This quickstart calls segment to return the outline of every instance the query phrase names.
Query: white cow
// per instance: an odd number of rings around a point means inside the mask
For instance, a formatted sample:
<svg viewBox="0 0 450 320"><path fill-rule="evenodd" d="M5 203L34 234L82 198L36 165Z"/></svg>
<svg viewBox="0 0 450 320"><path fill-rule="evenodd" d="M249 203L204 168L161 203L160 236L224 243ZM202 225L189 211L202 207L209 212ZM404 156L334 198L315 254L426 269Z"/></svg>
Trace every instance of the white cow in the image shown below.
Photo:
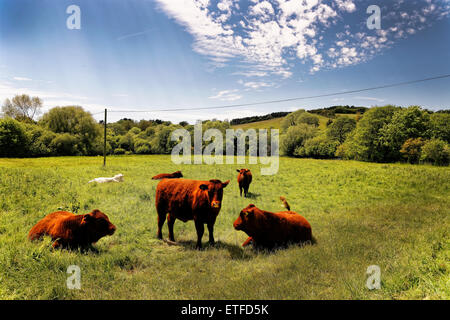
<svg viewBox="0 0 450 320"><path fill-rule="evenodd" d="M88 182L90 183L95 182L99 183L116 182L122 182L124 181L123 176L123 174L118 174L111 178L102 177L96 178Z"/></svg>

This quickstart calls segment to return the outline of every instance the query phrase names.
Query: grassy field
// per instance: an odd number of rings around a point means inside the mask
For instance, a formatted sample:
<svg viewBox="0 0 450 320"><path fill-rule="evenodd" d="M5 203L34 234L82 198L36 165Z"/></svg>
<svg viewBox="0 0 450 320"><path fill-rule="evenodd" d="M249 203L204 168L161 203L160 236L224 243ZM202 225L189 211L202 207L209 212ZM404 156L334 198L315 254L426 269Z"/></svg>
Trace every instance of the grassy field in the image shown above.
<svg viewBox="0 0 450 320"><path fill-rule="evenodd" d="M235 170L243 165L191 165L175 166L168 156L109 156L106 169L102 168L102 159L98 157L69 157L38 159L0 159L0 299L450 299L450 169L442 167L366 163L350 161L328 161L281 158L279 174L273 176L260 176L259 165L244 165L252 169L254 180L250 188L250 199L240 198ZM205 251L194 250L196 234L193 222L175 222L175 235L178 245L170 245L156 239L156 217L154 198L157 182L150 179L154 174L174 171L181 168L186 178L231 180L231 184L225 189L222 209L216 224L215 233L218 243L215 247L207 246L207 230L203 238ZM270 211L280 211L279 195L286 196L293 210L303 215L311 224L318 244L301 247L294 246L274 252L259 252L239 246L247 236L233 229L232 224L242 208L251 203ZM96 245L98 252L52 250L50 239L34 243L29 242L26 237L30 228L45 215L59 209L85 213L97 207L107 214L118 229L114 236L102 238ZM370 291L366 287L366 270L369 265L378 265L381 269L382 288ZM81 290L70 290L66 288L67 267L73 263L81 268ZM123 172L126 182L102 185L86 184L91 179L101 176L111 176ZM168 235L166 223L163 230L164 238Z"/></svg>

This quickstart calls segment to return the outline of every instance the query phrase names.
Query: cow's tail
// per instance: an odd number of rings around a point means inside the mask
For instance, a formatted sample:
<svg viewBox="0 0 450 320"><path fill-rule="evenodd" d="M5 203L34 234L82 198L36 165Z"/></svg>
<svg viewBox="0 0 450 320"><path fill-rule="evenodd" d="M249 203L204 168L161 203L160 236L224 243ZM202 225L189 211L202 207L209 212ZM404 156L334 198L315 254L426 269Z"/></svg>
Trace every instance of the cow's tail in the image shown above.
<svg viewBox="0 0 450 320"><path fill-rule="evenodd" d="M290 210L290 206L287 201L285 197L281 196L280 195L280 199L282 203L282 207L286 208L289 212Z"/></svg>

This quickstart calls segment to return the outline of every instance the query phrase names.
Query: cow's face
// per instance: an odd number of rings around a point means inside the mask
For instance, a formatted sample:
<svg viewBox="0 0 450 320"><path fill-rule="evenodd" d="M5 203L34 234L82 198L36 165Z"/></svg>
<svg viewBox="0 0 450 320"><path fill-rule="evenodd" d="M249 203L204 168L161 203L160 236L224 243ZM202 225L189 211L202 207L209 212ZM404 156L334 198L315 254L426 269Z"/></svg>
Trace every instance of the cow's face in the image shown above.
<svg viewBox="0 0 450 320"><path fill-rule="evenodd" d="M246 208L242 209L238 218L234 221L233 225L236 230L240 230L244 231L248 230L249 226L254 224L253 222L255 214L255 212L257 209L255 205L253 204L249 204Z"/></svg>
<svg viewBox="0 0 450 320"><path fill-rule="evenodd" d="M241 175L244 175L251 172L250 171L249 169L237 169L236 171Z"/></svg>
<svg viewBox="0 0 450 320"><path fill-rule="evenodd" d="M94 239L94 242L103 237L107 235L112 235L116 231L116 227L111 223L107 215L103 213L100 210L96 209L91 212L91 213L84 215L82 222L82 226L84 224L91 239Z"/></svg>
<svg viewBox="0 0 450 320"><path fill-rule="evenodd" d="M219 180L210 180L208 184L204 184L200 185L200 189L208 193L208 197L210 206L212 208L220 209L223 196L223 189L228 185L229 181L229 180L223 183Z"/></svg>

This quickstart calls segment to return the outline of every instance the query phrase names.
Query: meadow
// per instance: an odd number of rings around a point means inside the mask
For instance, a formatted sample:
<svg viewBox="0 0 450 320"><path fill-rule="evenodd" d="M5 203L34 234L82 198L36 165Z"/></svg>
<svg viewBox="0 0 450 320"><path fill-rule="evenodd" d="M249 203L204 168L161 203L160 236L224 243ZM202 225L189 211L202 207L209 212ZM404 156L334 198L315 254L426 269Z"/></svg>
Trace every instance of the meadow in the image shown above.
<svg viewBox="0 0 450 320"><path fill-rule="evenodd" d="M425 165L382 164L351 161L280 158L279 174L272 176L261 176L259 165L173 165L169 156L161 155L108 157L106 169L102 167L102 157L68 157L25 159L0 159L0 299L450 299L450 168ZM150 180L154 174L181 170L186 178L232 180L224 192L223 205L215 226L216 246L207 245L207 229L203 238L204 251L195 250L196 233L193 221L185 223L178 220L175 224L176 246L156 239L157 219L154 202L157 181ZM292 209L305 217L311 224L317 244L300 247L294 246L272 252L263 252L241 247L246 235L233 229L232 224L242 209L250 203L269 211L282 211L279 195L287 197ZM118 228L114 236L102 238L95 246L98 250L85 252L52 249L50 239L33 243L27 240L27 232L40 219L49 213L61 209L85 214L95 208L102 210ZM236 168L247 167L254 173L249 198L241 198L236 180ZM66 286L68 265L78 265L81 270L81 290L69 290ZM368 290L366 270L369 265L378 265L381 270L381 290ZM91 179L102 176L108 177L123 172L125 182L99 185L86 183ZM168 237L167 222L163 230L164 239Z"/></svg>

